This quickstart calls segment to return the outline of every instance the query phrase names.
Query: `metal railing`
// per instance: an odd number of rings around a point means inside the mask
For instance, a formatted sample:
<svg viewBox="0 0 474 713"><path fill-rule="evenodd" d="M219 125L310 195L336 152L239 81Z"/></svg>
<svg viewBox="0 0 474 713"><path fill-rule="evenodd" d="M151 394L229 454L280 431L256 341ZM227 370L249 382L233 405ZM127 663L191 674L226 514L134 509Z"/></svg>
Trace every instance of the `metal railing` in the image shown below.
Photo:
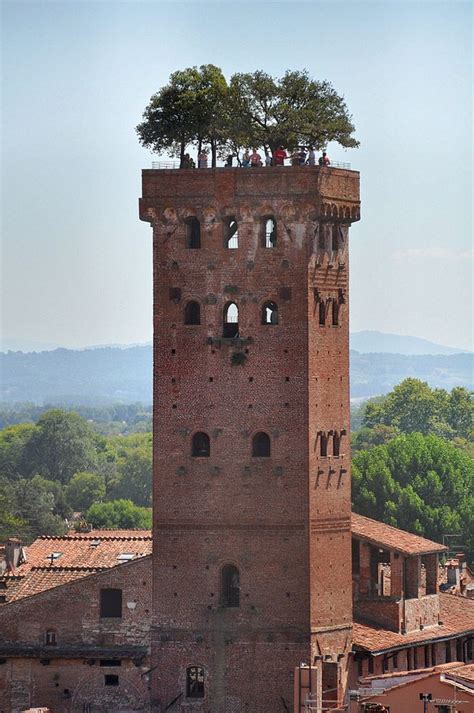
<svg viewBox="0 0 474 713"><path fill-rule="evenodd" d="M155 170L163 169L168 170L180 168L180 161L152 161L152 169ZM345 162L331 161L329 168L334 168L351 170L351 164ZM235 162L231 167L225 165L224 161L217 161L217 165L216 168L243 168ZM283 167L293 167L288 161ZM279 166L271 166L265 168L282 168ZM208 164L207 169L212 167ZM318 168L319 164L315 164Z"/></svg>

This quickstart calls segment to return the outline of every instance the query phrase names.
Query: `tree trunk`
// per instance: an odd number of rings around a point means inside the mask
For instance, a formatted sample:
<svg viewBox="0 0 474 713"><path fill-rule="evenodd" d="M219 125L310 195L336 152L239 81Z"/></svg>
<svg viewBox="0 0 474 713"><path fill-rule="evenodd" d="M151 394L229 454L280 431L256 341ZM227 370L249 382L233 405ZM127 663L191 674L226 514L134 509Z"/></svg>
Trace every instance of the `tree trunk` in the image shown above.
<svg viewBox="0 0 474 713"><path fill-rule="evenodd" d="M184 135L183 133L181 137L180 148L180 168L183 168L185 151L186 145Z"/></svg>
<svg viewBox="0 0 474 713"><path fill-rule="evenodd" d="M214 139L211 139L211 143L212 161L212 168L216 168L217 152L216 143Z"/></svg>

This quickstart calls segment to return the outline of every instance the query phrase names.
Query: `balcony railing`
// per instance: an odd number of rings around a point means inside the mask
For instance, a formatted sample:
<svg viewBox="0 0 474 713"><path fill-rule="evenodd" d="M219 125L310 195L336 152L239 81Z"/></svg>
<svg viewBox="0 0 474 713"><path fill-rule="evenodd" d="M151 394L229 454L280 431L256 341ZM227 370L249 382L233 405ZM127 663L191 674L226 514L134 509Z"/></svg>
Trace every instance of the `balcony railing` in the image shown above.
<svg viewBox="0 0 474 713"><path fill-rule="evenodd" d="M164 169L168 170L173 169L180 169L180 161L152 161L152 170ZM331 161L329 168L334 168L351 170L351 164L345 162ZM236 160L231 167L226 165L223 161L217 161L217 165L216 168L243 168L238 165ZM287 159L283 167L293 167ZM281 168L281 166L271 166L268 168ZM207 168L212 168L209 161Z"/></svg>

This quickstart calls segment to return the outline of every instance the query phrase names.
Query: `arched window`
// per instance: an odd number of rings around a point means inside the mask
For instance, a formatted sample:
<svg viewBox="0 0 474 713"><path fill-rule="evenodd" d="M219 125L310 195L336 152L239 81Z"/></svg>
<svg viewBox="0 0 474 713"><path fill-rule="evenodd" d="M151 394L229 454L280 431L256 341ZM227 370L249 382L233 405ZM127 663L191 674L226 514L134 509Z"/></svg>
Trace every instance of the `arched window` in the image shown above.
<svg viewBox="0 0 474 713"><path fill-rule="evenodd" d="M341 435L339 432L335 431L333 435L333 454L334 456L338 456L340 455L340 451Z"/></svg>
<svg viewBox="0 0 474 713"><path fill-rule="evenodd" d="M224 309L223 328L223 334L224 338L232 338L238 336L239 330L239 314L237 305L233 302L231 302L226 305Z"/></svg>
<svg viewBox="0 0 474 713"><path fill-rule="evenodd" d="M231 217L227 219L225 230L225 234L224 243L226 248L231 249L238 249L238 225L235 217Z"/></svg>
<svg viewBox="0 0 474 713"><path fill-rule="evenodd" d="M57 645L57 634L55 629L50 628L46 630L44 639L45 645L49 646L53 646Z"/></svg>
<svg viewBox="0 0 474 713"><path fill-rule="evenodd" d="M208 435L204 432L198 432L193 435L192 442L192 448L191 452L193 457L210 457L210 440Z"/></svg>
<svg viewBox="0 0 474 713"><path fill-rule="evenodd" d="M201 248L201 236L200 225L199 220L195 217L188 217L185 222L186 224L186 244L187 248L193 249L197 249Z"/></svg>
<svg viewBox="0 0 474 713"><path fill-rule="evenodd" d="M233 565L228 564L223 567L221 573L221 604L225 607L240 607L240 577L239 570Z"/></svg>
<svg viewBox="0 0 474 713"><path fill-rule="evenodd" d="M340 246L340 238L339 227L336 223L332 228L332 251L336 251L339 250Z"/></svg>
<svg viewBox="0 0 474 713"><path fill-rule="evenodd" d="M262 310L262 324L275 325L279 323L278 307L276 303L271 301L268 301L263 305Z"/></svg>
<svg viewBox="0 0 474 713"><path fill-rule="evenodd" d="M271 443L270 438L267 433L263 432L259 432L254 435L252 442L252 457L271 457Z"/></svg>
<svg viewBox="0 0 474 713"><path fill-rule="evenodd" d="M320 453L321 457L327 457L327 448L328 438L326 433L322 432L320 432Z"/></svg>
<svg viewBox="0 0 474 713"><path fill-rule="evenodd" d="M186 698L204 698L205 693L204 682L204 668L200 666L189 666L186 671Z"/></svg>
<svg viewBox="0 0 474 713"><path fill-rule="evenodd" d="M200 325L200 306L198 302L194 301L190 301L185 305L184 316L184 325Z"/></svg>
<svg viewBox="0 0 474 713"><path fill-rule="evenodd" d="M277 227L276 220L272 217L268 217L264 219L265 238L264 243L265 248L274 248L277 243Z"/></svg>

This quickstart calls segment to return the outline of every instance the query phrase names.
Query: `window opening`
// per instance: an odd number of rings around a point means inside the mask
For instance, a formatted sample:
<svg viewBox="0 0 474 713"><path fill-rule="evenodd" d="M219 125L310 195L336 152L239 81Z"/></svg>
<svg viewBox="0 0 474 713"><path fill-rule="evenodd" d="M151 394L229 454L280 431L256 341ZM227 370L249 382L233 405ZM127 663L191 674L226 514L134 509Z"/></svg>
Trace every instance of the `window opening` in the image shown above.
<svg viewBox="0 0 474 713"><path fill-rule="evenodd" d="M100 618L122 618L122 589L111 588L109 589L100 589Z"/></svg>
<svg viewBox="0 0 474 713"><path fill-rule="evenodd" d="M233 565L225 565L222 570L221 575L221 599L223 607L240 607L240 577L239 570Z"/></svg>
<svg viewBox="0 0 474 713"><path fill-rule="evenodd" d="M224 338L233 338L238 336L239 332L239 314L237 305L232 302L225 307L224 311L224 315L223 334Z"/></svg>
<svg viewBox="0 0 474 713"><path fill-rule="evenodd" d="M192 442L192 457L210 457L210 440L208 435L204 432L198 432L193 435Z"/></svg>
<svg viewBox="0 0 474 713"><path fill-rule="evenodd" d="M238 235L238 225L236 219L232 217L228 219L226 230L225 241L225 247L229 249L237 249L238 247L239 236Z"/></svg>
<svg viewBox="0 0 474 713"><path fill-rule="evenodd" d="M101 659L99 663L100 667L116 667L121 666L121 660L119 659Z"/></svg>
<svg viewBox="0 0 474 713"><path fill-rule="evenodd" d="M57 637L56 630L52 629L47 629L45 635L45 645L50 646L58 645L57 644Z"/></svg>
<svg viewBox="0 0 474 713"><path fill-rule="evenodd" d="M259 432L254 435L252 443L252 457L271 457L271 444L270 437L264 432Z"/></svg>
<svg viewBox="0 0 474 713"><path fill-rule="evenodd" d="M105 686L118 686L119 684L119 676L114 674L106 674L104 677L104 682Z"/></svg>
<svg viewBox="0 0 474 713"><path fill-rule="evenodd" d="M320 453L321 457L327 457L327 445L328 439L327 435L323 432L320 432Z"/></svg>
<svg viewBox="0 0 474 713"><path fill-rule="evenodd" d="M201 244L200 223L196 217L191 217L186 220L186 230L187 248L192 249L197 249L201 248Z"/></svg>
<svg viewBox="0 0 474 713"><path fill-rule="evenodd" d="M184 318L184 325L200 325L201 322L200 317L200 306L198 302L194 301L190 301L185 305Z"/></svg>
<svg viewBox="0 0 474 713"><path fill-rule="evenodd" d="M337 225L333 225L332 232L332 251L336 251L340 248L339 231L339 226Z"/></svg>
<svg viewBox="0 0 474 713"><path fill-rule="evenodd" d="M339 323L339 315L340 305L337 299L333 299L332 302L332 322L333 326L337 326Z"/></svg>
<svg viewBox="0 0 474 713"><path fill-rule="evenodd" d="M279 323L278 305L270 300L263 305L262 310L262 324L275 325Z"/></svg>
<svg viewBox="0 0 474 713"><path fill-rule="evenodd" d="M326 305L324 300L320 299L319 304L319 325L321 326L325 326L326 320Z"/></svg>
<svg viewBox="0 0 474 713"><path fill-rule="evenodd" d="M187 698L204 698L204 669L199 666L191 666L187 668L186 677L186 694Z"/></svg>
<svg viewBox="0 0 474 713"><path fill-rule="evenodd" d="M333 455L335 456L339 456L340 454L340 445L341 437L340 435L336 430L333 435Z"/></svg>
<svg viewBox="0 0 474 713"><path fill-rule="evenodd" d="M320 225L318 239L318 249L322 251L324 251L326 247L326 242L325 229L324 225Z"/></svg>
<svg viewBox="0 0 474 713"><path fill-rule="evenodd" d="M49 560L50 560L51 564L56 560L60 558L61 557L63 553L61 552L52 552L45 558Z"/></svg>
<svg viewBox="0 0 474 713"><path fill-rule="evenodd" d="M277 241L277 237L276 222L274 218L269 217L265 219L265 248L275 248Z"/></svg>
<svg viewBox="0 0 474 713"><path fill-rule="evenodd" d="M448 640L445 644L445 661L446 663L450 663L452 659L451 658L451 642L449 641Z"/></svg>
<svg viewBox="0 0 474 713"><path fill-rule="evenodd" d="M117 556L117 560L120 562L124 562L133 560L135 557L135 553L128 553L124 552L126 553L121 553Z"/></svg>

